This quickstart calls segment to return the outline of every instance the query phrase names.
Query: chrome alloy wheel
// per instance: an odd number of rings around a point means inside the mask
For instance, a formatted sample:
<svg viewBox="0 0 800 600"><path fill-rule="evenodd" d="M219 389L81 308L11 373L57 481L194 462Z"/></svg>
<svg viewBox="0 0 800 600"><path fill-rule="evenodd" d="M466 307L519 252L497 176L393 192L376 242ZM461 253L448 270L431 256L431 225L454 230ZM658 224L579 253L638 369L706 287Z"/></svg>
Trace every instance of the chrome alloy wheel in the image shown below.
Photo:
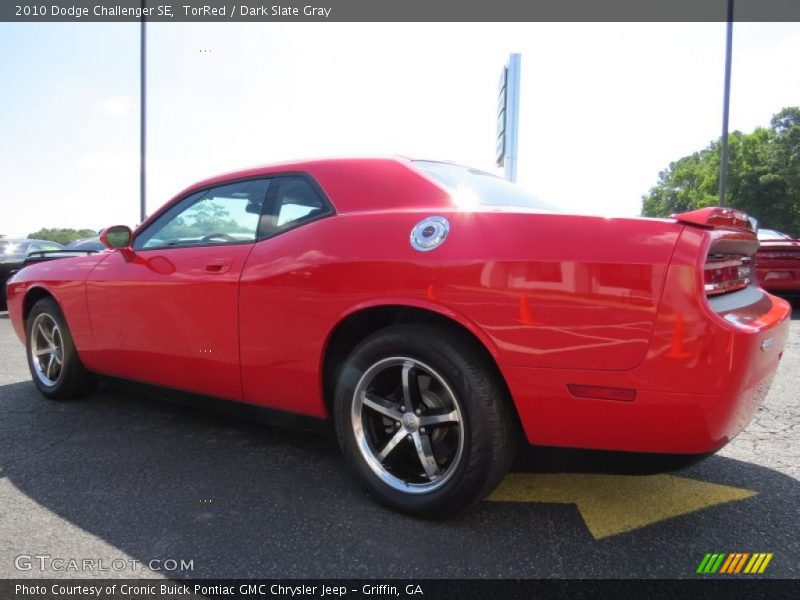
<svg viewBox="0 0 800 600"><path fill-rule="evenodd" d="M61 376L63 370L64 348L61 331L53 317L46 313L42 313L37 316L31 328L31 342L30 347L31 359L36 375L42 383L48 386L55 386Z"/></svg>
<svg viewBox="0 0 800 600"><path fill-rule="evenodd" d="M399 491L415 494L429 493L443 486L453 475L461 460L464 444L464 424L459 402L444 378L428 365L409 357L391 357L376 362L363 374L356 387L351 413L352 428L359 450L372 471L386 484Z"/></svg>

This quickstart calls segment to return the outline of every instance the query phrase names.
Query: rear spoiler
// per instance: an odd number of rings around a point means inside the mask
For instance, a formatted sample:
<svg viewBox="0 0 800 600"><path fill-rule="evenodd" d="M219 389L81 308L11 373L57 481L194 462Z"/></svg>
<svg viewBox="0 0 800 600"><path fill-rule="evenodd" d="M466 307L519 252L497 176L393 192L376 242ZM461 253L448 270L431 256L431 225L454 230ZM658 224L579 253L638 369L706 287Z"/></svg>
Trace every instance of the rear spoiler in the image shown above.
<svg viewBox="0 0 800 600"><path fill-rule="evenodd" d="M717 207L709 207L670 216L680 222L710 228L716 228L737 229L755 233L757 230L757 220L743 212L734 209Z"/></svg>

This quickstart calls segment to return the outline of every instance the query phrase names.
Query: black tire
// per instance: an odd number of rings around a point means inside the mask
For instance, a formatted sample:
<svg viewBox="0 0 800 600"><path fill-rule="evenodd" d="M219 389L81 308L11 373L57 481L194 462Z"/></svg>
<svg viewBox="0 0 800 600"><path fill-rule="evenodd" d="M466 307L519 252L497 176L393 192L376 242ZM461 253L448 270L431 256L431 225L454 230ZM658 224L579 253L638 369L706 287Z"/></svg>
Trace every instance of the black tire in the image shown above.
<svg viewBox="0 0 800 600"><path fill-rule="evenodd" d="M512 462L519 439L519 431L508 394L489 358L470 336L454 328L421 324L391 326L376 332L359 344L346 360L339 373L334 400L334 419L339 443L351 468L369 494L396 511L425 518L444 518L469 509L491 492L501 482ZM406 369L409 373L401 373L400 388L394 395L370 391L370 398L379 398L388 408L392 399L400 398L398 412L405 413L403 385L413 378L418 392L414 401L423 408L414 430L413 415L398 421L397 416L388 417L364 401L371 381L384 381L383 388L388 390L396 376L390 369ZM448 423L451 429L443 434L455 440L447 447L452 460L449 464L438 456L426 466L424 458L437 454L435 437L438 425L422 426L426 413L456 415L454 405L459 411L458 422ZM388 446L380 436L402 436L410 431L385 457L379 457ZM440 389L439 396L452 399L450 404L440 400L439 411L425 405L436 395L436 389ZM419 483L412 482L415 456L419 461ZM404 465L408 461L409 477L394 476ZM443 469L438 475L429 473L428 469ZM394 456L395 465L389 468L387 460ZM418 439L429 436L426 447ZM429 491L420 491L436 485L441 486Z"/></svg>
<svg viewBox="0 0 800 600"><path fill-rule="evenodd" d="M35 385L45 397L55 400L65 400L80 397L90 392L94 386L94 378L84 367L78 355L66 320L56 301L51 297L46 297L37 301L32 308L26 320L26 352L30 371ZM51 337L55 337L56 343L52 348L59 349L43 356L49 359L50 354L61 359L60 365L56 364L52 372L44 373L48 368L42 366L46 359L34 359L33 346L47 345L46 337L37 329L40 322L47 329L47 325L54 324L58 330L58 335L54 336L53 331L50 331ZM35 324L38 332L32 331ZM39 362L38 370L34 360Z"/></svg>

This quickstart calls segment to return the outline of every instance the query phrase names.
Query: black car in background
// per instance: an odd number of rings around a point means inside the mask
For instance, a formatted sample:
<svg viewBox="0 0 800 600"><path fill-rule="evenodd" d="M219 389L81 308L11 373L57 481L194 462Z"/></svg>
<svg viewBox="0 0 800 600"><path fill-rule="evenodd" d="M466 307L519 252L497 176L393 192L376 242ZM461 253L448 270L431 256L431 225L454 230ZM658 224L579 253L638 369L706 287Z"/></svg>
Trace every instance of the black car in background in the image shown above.
<svg viewBox="0 0 800 600"><path fill-rule="evenodd" d="M76 240L67 244L64 248L66 250L75 250L91 252L99 252L105 249L99 237L93 237L91 238L85 238Z"/></svg>
<svg viewBox="0 0 800 600"><path fill-rule="evenodd" d="M10 238L2 237L0 241L0 310L6 310L5 284L12 272L20 269L29 255L35 252L57 251L63 248L61 244L45 240Z"/></svg>
<svg viewBox="0 0 800 600"><path fill-rule="evenodd" d="M75 240L56 250L49 249L29 252L23 263L23 267L36 263L91 254L106 250L99 238L99 237Z"/></svg>

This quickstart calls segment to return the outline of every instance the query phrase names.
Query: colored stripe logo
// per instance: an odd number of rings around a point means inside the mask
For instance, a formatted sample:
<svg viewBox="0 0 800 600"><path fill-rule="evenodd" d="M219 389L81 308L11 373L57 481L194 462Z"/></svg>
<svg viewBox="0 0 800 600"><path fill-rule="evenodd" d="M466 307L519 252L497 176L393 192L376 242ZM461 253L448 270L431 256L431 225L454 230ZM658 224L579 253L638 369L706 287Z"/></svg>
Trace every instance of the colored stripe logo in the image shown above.
<svg viewBox="0 0 800 600"><path fill-rule="evenodd" d="M742 573L749 574L759 574L764 573L773 556L773 553L707 553L702 560L695 573L702 574L738 574Z"/></svg>

